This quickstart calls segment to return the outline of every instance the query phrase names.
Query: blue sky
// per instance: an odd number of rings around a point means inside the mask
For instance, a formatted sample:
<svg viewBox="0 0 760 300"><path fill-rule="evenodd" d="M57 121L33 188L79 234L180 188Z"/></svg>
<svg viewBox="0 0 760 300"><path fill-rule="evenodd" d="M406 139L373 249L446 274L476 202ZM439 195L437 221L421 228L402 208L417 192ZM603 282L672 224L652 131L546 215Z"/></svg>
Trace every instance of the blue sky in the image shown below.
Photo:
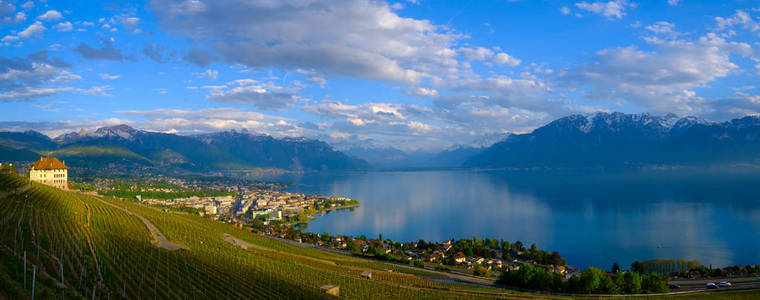
<svg viewBox="0 0 760 300"><path fill-rule="evenodd" d="M249 1L157 0L144 2L56 1L0 1L0 128L11 130L35 129L53 137L67 132L125 123L144 130L190 134L235 129L276 136L304 136L320 139L342 148L357 145L392 146L403 149L443 149L453 145L485 143L510 132L527 132L554 119L572 114L602 111L688 115L719 121L760 112L758 77L760 73L760 1L623 1L367 1L359 0Z"/></svg>

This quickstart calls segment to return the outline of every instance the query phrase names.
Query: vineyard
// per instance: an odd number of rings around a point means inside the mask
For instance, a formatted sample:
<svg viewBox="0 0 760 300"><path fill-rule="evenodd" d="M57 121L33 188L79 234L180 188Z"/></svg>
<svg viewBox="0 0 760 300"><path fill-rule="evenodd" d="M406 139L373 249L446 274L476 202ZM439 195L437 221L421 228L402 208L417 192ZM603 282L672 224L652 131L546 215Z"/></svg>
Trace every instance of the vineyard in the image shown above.
<svg viewBox="0 0 760 300"><path fill-rule="evenodd" d="M2 251L0 282L0 297L21 298L56 298L109 299L113 298L252 299L315 299L333 297L319 291L321 286L331 284L339 286L341 298L360 299L444 299L477 297L476 289L456 284L447 284L404 273L404 267L389 273L383 269L394 268L385 264L295 246L255 235L231 226L188 214L171 213L129 202L62 191L34 183L30 183L20 177L0 175L0 188L4 193L0 199L0 243ZM183 246L175 251L157 247L153 235L135 214L144 217L157 227L170 242ZM225 234L252 245L244 249L226 240ZM365 269L374 272L372 280L361 279L360 275ZM494 288L491 292L505 292Z"/></svg>
<svg viewBox="0 0 760 300"><path fill-rule="evenodd" d="M489 287L458 284L451 280L440 280L440 274L306 248L252 234L228 225L183 212L165 211L131 202L67 192L34 183L14 175L0 175L0 299L252 299L322 299L335 297L322 292L320 287L330 284L339 286L339 297L349 299L413 299L538 298L542 296ZM727 298L752 299L754 294L726 294ZM361 279L363 271L372 271L372 279Z"/></svg>

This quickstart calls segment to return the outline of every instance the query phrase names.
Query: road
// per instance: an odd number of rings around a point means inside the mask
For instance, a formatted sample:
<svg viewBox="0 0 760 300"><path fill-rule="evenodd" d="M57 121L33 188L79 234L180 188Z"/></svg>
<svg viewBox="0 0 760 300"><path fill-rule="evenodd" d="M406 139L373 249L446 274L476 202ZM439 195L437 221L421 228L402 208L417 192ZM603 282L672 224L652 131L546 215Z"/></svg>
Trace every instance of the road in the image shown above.
<svg viewBox="0 0 760 300"><path fill-rule="evenodd" d="M706 284L711 282L716 284L724 281L732 283L732 287L722 287L718 290L747 289L760 289L760 280L756 279L756 277L736 277L732 278L713 278L709 279L687 280L676 280L669 282L678 284L682 287L678 289L672 289L672 291L683 291L706 290Z"/></svg>
<svg viewBox="0 0 760 300"><path fill-rule="evenodd" d="M105 204L126 212L128 214L136 217L142 221L152 235L155 241L157 247L162 248L169 250L187 249L187 247L183 245L176 244L168 240L160 231L157 227L148 220L140 215L126 209L110 203L103 200L99 197L92 197Z"/></svg>

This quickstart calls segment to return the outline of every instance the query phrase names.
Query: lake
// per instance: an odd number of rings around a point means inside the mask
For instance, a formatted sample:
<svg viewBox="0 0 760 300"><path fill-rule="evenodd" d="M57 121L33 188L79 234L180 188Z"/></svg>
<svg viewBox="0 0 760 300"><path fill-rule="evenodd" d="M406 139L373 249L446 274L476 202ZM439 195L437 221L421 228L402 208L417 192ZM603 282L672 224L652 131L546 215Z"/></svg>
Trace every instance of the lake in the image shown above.
<svg viewBox="0 0 760 300"><path fill-rule="evenodd" d="M626 267L635 260L654 258L674 258L699 259L704 265L723 266L730 264L760 264L760 172L743 170L692 169L684 170L636 170L609 171L483 171L461 170L439 171L405 171L333 172L284 175L275 179L293 183L286 191L349 197L361 201L361 206L353 210L334 211L308 224L307 231L375 237L382 233L385 238L403 241L422 239L440 241L452 238L488 237L522 242L527 246L534 242L542 249L560 252L573 267L597 266L607 270L614 261Z"/></svg>

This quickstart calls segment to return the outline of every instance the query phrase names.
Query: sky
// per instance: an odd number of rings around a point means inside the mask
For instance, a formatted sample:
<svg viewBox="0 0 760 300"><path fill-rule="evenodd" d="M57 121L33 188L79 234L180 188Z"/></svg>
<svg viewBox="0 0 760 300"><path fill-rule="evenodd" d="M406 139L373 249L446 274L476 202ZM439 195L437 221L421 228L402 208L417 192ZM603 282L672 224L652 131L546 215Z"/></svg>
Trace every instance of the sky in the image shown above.
<svg viewBox="0 0 760 300"><path fill-rule="evenodd" d="M470 1L264 0L37 1L0 1L0 128L7 130L36 130L53 137L69 132L122 124L145 130L187 135L236 129L275 136L302 136L323 140L337 147L393 147L405 150L438 150L460 145L484 145L511 133L524 133L567 115L617 111L628 113L674 114L720 121L760 113L760 1L631 0L593 1L474 0Z"/></svg>

